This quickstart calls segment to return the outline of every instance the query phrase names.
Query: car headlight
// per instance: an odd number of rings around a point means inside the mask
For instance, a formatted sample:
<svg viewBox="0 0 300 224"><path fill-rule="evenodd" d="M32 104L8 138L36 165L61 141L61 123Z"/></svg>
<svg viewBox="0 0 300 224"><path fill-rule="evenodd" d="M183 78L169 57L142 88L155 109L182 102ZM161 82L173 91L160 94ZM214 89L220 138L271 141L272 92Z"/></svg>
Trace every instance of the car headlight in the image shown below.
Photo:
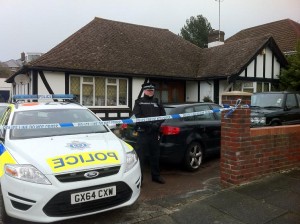
<svg viewBox="0 0 300 224"><path fill-rule="evenodd" d="M126 165L125 172L127 172L135 166L135 165L138 161L138 157L135 151L133 150L131 151L126 153Z"/></svg>
<svg viewBox="0 0 300 224"><path fill-rule="evenodd" d="M255 117L251 118L251 123L257 125L265 125L266 123L266 118L264 117Z"/></svg>
<svg viewBox="0 0 300 224"><path fill-rule="evenodd" d="M50 181L46 178L44 174L43 174L37 169L34 166L30 165L10 164L6 164L5 167L5 173L10 176L17 179L34 183L40 184L51 185Z"/></svg>

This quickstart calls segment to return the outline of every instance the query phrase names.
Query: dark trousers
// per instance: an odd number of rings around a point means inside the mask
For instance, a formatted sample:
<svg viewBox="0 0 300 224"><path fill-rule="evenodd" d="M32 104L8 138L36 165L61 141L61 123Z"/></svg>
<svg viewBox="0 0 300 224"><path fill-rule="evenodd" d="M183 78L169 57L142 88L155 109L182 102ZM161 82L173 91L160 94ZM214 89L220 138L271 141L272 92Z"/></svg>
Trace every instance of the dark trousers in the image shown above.
<svg viewBox="0 0 300 224"><path fill-rule="evenodd" d="M145 161L146 154L147 155L149 155L149 159L151 171L152 178L156 178L156 177L160 176L159 160L160 154L159 142L158 138L159 134L157 132L151 133L139 132L137 140L136 151L140 160L141 169L142 175L144 171Z"/></svg>

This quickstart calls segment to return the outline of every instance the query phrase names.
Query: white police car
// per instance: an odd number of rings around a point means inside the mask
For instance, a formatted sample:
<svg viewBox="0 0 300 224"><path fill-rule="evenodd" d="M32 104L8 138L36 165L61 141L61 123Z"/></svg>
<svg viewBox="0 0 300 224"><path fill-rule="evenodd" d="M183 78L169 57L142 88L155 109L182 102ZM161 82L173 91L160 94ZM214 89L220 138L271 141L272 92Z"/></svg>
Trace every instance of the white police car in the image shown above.
<svg viewBox="0 0 300 224"><path fill-rule="evenodd" d="M0 140L0 176L1 184L0 199L1 215L3 220L13 217L24 220L38 222L50 222L83 216L131 205L137 200L140 194L141 174L139 161L133 148L115 136L96 115L86 108L78 104L70 102L64 98L72 98L72 96L63 96L64 101L45 100L48 102L36 102L27 100L10 104L1 119ZM62 96L56 96L29 96L31 98L58 98ZM18 96L16 98L27 98L28 96Z"/></svg>

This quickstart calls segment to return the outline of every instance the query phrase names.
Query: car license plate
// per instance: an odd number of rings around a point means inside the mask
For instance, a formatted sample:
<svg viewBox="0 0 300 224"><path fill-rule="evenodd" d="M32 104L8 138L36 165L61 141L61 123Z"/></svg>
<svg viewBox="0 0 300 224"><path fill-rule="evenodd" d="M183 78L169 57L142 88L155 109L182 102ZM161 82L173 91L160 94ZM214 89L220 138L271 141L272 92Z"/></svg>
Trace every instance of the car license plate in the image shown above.
<svg viewBox="0 0 300 224"><path fill-rule="evenodd" d="M71 204L74 204L86 202L100 199L110 197L116 196L116 186L110 186L112 187L107 187L93 190L89 191L87 191L71 194Z"/></svg>

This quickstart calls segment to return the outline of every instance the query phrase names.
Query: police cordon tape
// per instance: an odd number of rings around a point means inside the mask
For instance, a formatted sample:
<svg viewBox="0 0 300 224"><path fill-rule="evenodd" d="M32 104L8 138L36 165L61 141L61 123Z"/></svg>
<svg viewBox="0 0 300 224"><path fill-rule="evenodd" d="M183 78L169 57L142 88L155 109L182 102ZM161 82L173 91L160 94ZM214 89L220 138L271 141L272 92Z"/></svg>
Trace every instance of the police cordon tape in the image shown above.
<svg viewBox="0 0 300 224"><path fill-rule="evenodd" d="M150 117L119 120L98 121L96 122L86 122L68 123L64 123L42 124L38 124L16 125L6 125L0 126L0 129L8 129L12 130L21 129L37 129L60 128L79 127L88 126L107 125L126 124L130 124L142 122L156 121L161 120L176 119L193 116L208 114L212 113L216 113L224 111L229 111L223 117L228 118L239 106L241 102L241 99L238 99L235 106L223 105L223 108L203 111L186 113L180 114L176 114L161 116ZM247 104L240 107L243 108L248 108Z"/></svg>

